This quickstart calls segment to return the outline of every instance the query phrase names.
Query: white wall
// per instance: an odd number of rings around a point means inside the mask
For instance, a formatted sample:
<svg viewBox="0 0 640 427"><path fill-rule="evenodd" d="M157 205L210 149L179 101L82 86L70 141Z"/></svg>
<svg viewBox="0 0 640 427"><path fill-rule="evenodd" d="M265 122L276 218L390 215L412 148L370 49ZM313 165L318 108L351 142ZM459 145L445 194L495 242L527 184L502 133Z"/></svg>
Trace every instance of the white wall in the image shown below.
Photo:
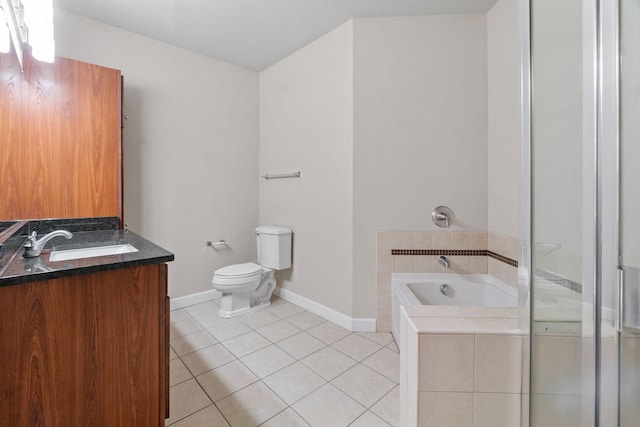
<svg viewBox="0 0 640 427"><path fill-rule="evenodd" d="M263 181L260 185L260 221L288 225L294 228L294 267L288 276L281 275L283 287L355 318L375 318L376 231L386 229L431 230L436 228L430 220L431 209L441 204L449 205L457 215L452 230L487 230L487 94L486 21L484 15L395 18L356 19L340 27L260 74L260 173L302 170L302 179Z"/></svg>
<svg viewBox="0 0 640 427"><path fill-rule="evenodd" d="M354 25L354 295L354 316L359 317L375 317L376 230L437 230L430 217L435 206L447 205L454 211L455 220L449 230L487 230L487 56L485 15L438 16L356 19Z"/></svg>
<svg viewBox="0 0 640 427"><path fill-rule="evenodd" d="M260 180L260 223L290 226L294 233L292 269L280 272L278 285L283 288L347 315L352 314L352 253L353 189L352 185L353 133L352 22L348 22L260 73L260 174L301 170L301 179Z"/></svg>
<svg viewBox="0 0 640 427"><path fill-rule="evenodd" d="M487 15L488 96L488 231L507 236L518 237L518 208L521 125L520 70L521 65L520 38L518 23L518 2L511 0L498 0Z"/></svg>
<svg viewBox="0 0 640 427"><path fill-rule="evenodd" d="M129 228L175 253L176 261L169 264L169 292L172 298L210 290L213 271L226 264L254 259L256 250L253 229L257 224L258 200L258 82L257 73L80 17L56 10L55 23L57 55L118 69L124 76L124 111L129 119L125 122L124 147L125 220ZM204 245L206 240L226 239L231 248L229 252L216 252Z"/></svg>
<svg viewBox="0 0 640 427"><path fill-rule="evenodd" d="M129 117L125 134L125 218L131 229L177 253L170 270L170 292L174 298L210 289L211 273L216 267L255 258L253 227L262 222L290 226L294 231L294 268L279 275L281 287L355 318L375 317L376 230L436 230L429 216L436 205L450 205L457 217L450 230L487 230L487 135L488 131L487 16L469 15L358 19L348 22L263 72L256 73L63 12L56 14L56 35L59 55L120 69L125 77L125 112ZM302 171L301 179L257 180L259 173ZM233 251L216 253L203 245L206 240L227 239Z"/></svg>

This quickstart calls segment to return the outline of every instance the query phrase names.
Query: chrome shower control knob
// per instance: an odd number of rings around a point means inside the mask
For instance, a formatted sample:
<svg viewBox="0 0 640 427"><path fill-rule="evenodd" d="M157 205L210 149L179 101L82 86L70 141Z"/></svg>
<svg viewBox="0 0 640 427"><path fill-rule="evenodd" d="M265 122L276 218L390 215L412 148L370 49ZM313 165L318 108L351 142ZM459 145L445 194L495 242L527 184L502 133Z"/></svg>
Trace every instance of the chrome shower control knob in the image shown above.
<svg viewBox="0 0 640 427"><path fill-rule="evenodd" d="M451 209L445 206L438 206L433 210L432 215L432 219L435 224L439 227L448 228L453 221L454 215Z"/></svg>

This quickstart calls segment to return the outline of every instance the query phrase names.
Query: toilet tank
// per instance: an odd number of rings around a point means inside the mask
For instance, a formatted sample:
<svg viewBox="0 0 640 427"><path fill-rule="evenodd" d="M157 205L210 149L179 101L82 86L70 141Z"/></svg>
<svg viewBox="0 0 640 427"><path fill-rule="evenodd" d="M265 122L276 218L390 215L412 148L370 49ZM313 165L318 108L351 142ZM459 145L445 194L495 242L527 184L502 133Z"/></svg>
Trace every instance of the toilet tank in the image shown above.
<svg viewBox="0 0 640 427"><path fill-rule="evenodd" d="M292 231L288 228L280 226L266 225L268 226L260 226L256 228L257 243L257 259L259 264L265 267L277 270L287 269L291 267L291 263Z"/></svg>

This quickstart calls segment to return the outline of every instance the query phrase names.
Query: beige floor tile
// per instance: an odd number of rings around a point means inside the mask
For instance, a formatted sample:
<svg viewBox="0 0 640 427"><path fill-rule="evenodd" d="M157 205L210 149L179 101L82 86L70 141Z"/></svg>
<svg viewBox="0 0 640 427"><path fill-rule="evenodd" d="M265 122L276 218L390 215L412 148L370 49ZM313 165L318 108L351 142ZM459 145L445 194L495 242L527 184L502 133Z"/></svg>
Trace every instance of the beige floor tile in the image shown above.
<svg viewBox="0 0 640 427"><path fill-rule="evenodd" d="M205 408L173 424L172 427L230 427L222 415L214 405L210 405Z"/></svg>
<svg viewBox="0 0 640 427"><path fill-rule="evenodd" d="M296 402L317 389L326 383L321 377L299 362L297 362L265 378L263 381L285 401L290 405Z"/></svg>
<svg viewBox="0 0 640 427"><path fill-rule="evenodd" d="M397 353L399 353L399 349L394 340L393 342L392 342L385 347L389 349Z"/></svg>
<svg viewBox="0 0 640 427"><path fill-rule="evenodd" d="M216 404L218 408L232 426L256 426L268 420L280 412L286 409L287 405L272 391L267 386L261 382L257 382L223 399Z"/></svg>
<svg viewBox="0 0 640 427"><path fill-rule="evenodd" d="M389 424L384 421L370 411L367 411L357 419L353 423L348 426L350 427L389 427Z"/></svg>
<svg viewBox="0 0 640 427"><path fill-rule="evenodd" d="M295 404L291 407L306 420L310 425L319 427L326 426L347 426L355 420L367 410L364 407L348 396L331 384L327 384Z"/></svg>
<svg viewBox="0 0 640 427"><path fill-rule="evenodd" d="M371 340L383 346L385 346L393 342L393 335L389 332L358 332L359 335L363 337Z"/></svg>
<svg viewBox="0 0 640 427"><path fill-rule="evenodd" d="M170 411L171 417L165 421L167 426L190 415L212 404L212 402L194 379L191 379L170 388Z"/></svg>
<svg viewBox="0 0 640 427"><path fill-rule="evenodd" d="M187 318L179 321L171 321L170 328L170 340L199 331L203 329L193 318Z"/></svg>
<svg viewBox="0 0 640 427"><path fill-rule="evenodd" d="M235 337L251 331L251 329L243 323L238 320L229 320L212 326L206 329L210 334L220 342L228 340Z"/></svg>
<svg viewBox="0 0 640 427"><path fill-rule="evenodd" d="M331 383L364 406L368 408L374 404L396 386L396 383L370 369L363 365L359 364L332 380Z"/></svg>
<svg viewBox="0 0 640 427"><path fill-rule="evenodd" d="M216 300L211 300L203 303L198 304L194 305L184 308L185 311L189 313L192 317L197 319L202 316L208 315L212 313L217 313L220 307L217 305Z"/></svg>
<svg viewBox="0 0 640 427"><path fill-rule="evenodd" d="M189 319L190 317L187 311L183 309L178 309L170 312L170 321L171 323Z"/></svg>
<svg viewBox="0 0 640 427"><path fill-rule="evenodd" d="M272 306L267 310L281 318L286 318L290 316L304 311L304 309L296 305L286 302L282 302L282 303L275 305L272 302Z"/></svg>
<svg viewBox="0 0 640 427"><path fill-rule="evenodd" d="M363 361L362 364L383 375L394 382L399 383L399 369L400 359L399 354L387 348L383 348Z"/></svg>
<svg viewBox="0 0 640 427"><path fill-rule="evenodd" d="M238 321L239 320L251 328L256 329L281 320L279 317L266 310L257 310L259 311L252 312L242 316L238 317Z"/></svg>
<svg viewBox="0 0 640 427"><path fill-rule="evenodd" d="M331 347L326 347L302 359L301 362L328 381L329 381L351 368L358 362Z"/></svg>
<svg viewBox="0 0 640 427"><path fill-rule="evenodd" d="M396 386L386 395L372 406L370 410L379 417L388 423L393 426L400 426L400 397L399 386Z"/></svg>
<svg viewBox="0 0 640 427"><path fill-rule="evenodd" d="M178 357L178 356L174 350L170 346L169 352L169 356L170 360L172 360Z"/></svg>
<svg viewBox="0 0 640 427"><path fill-rule="evenodd" d="M275 343L294 335L300 332L301 330L293 325L289 323L284 320L279 320L278 322L272 323L266 326L256 329L256 331L272 342Z"/></svg>
<svg viewBox="0 0 640 427"><path fill-rule="evenodd" d="M257 351L242 358L241 361L260 378L263 378L295 362L296 360L278 347L274 345L269 346Z"/></svg>
<svg viewBox="0 0 640 427"><path fill-rule="evenodd" d="M182 356L218 343L206 330L202 330L194 333L176 338L170 341L170 345L179 356Z"/></svg>
<svg viewBox="0 0 640 427"><path fill-rule="evenodd" d="M207 314L203 314L194 319L204 328L207 329L216 325L230 322L232 320L225 318L220 317L217 310Z"/></svg>
<svg viewBox="0 0 640 427"><path fill-rule="evenodd" d="M171 417L167 423L180 427L217 426L337 426L397 426L399 417L399 388L397 384L399 365L399 352L390 333L353 333L295 305L274 297L272 305L264 309L230 319L219 318L217 301L211 301L171 312Z"/></svg>
<svg viewBox="0 0 640 427"><path fill-rule="evenodd" d="M307 333L315 337L320 340L326 344L331 344L336 341L352 333L348 330L328 321L324 321L326 322L321 323L306 330Z"/></svg>
<svg viewBox="0 0 640 427"><path fill-rule="evenodd" d="M331 345L333 347L350 357L358 361L362 361L363 360L382 348L382 346L372 341L357 334L352 334Z"/></svg>
<svg viewBox="0 0 640 427"><path fill-rule="evenodd" d="M270 307L274 307L278 305L286 303L287 302L283 299L275 295L272 295L271 299L271 303Z"/></svg>
<svg viewBox="0 0 640 427"><path fill-rule="evenodd" d="M265 347L271 345L271 342L259 334L253 331L249 332L230 339L224 342L223 345L237 357L239 358Z"/></svg>
<svg viewBox="0 0 640 427"><path fill-rule="evenodd" d="M198 376L196 379L214 403L251 384L259 380L248 368L238 361L234 361Z"/></svg>
<svg viewBox="0 0 640 427"><path fill-rule="evenodd" d="M307 427L310 425L290 408L288 408L275 416L263 424L261 424L261 427Z"/></svg>
<svg viewBox="0 0 640 427"><path fill-rule="evenodd" d="M193 378L190 372L181 360L178 358L170 361L170 366L169 370L170 374L170 386L173 386L179 383L187 380Z"/></svg>
<svg viewBox="0 0 640 427"><path fill-rule="evenodd" d="M182 360L193 375L197 376L212 369L214 369L236 359L225 347L220 344L217 344L187 355L182 357Z"/></svg>
<svg viewBox="0 0 640 427"><path fill-rule="evenodd" d="M285 351L298 360L314 352L319 350L325 346L325 344L315 338L304 332L298 334L277 343L278 346Z"/></svg>
<svg viewBox="0 0 640 427"><path fill-rule="evenodd" d="M300 329L305 330L324 322L326 320L319 316L307 311L303 311L293 315L286 318L287 321Z"/></svg>

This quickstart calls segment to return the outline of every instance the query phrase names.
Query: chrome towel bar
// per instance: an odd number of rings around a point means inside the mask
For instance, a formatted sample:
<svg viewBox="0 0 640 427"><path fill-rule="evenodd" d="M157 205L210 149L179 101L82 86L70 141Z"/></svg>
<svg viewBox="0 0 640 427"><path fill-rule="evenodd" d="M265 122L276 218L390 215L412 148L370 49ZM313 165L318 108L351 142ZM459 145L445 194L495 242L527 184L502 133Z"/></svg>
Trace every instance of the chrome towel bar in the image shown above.
<svg viewBox="0 0 640 427"><path fill-rule="evenodd" d="M285 173L269 174L269 173L261 175L261 177L268 180L270 179L291 178L298 178L302 175L300 171L296 171L296 172Z"/></svg>

